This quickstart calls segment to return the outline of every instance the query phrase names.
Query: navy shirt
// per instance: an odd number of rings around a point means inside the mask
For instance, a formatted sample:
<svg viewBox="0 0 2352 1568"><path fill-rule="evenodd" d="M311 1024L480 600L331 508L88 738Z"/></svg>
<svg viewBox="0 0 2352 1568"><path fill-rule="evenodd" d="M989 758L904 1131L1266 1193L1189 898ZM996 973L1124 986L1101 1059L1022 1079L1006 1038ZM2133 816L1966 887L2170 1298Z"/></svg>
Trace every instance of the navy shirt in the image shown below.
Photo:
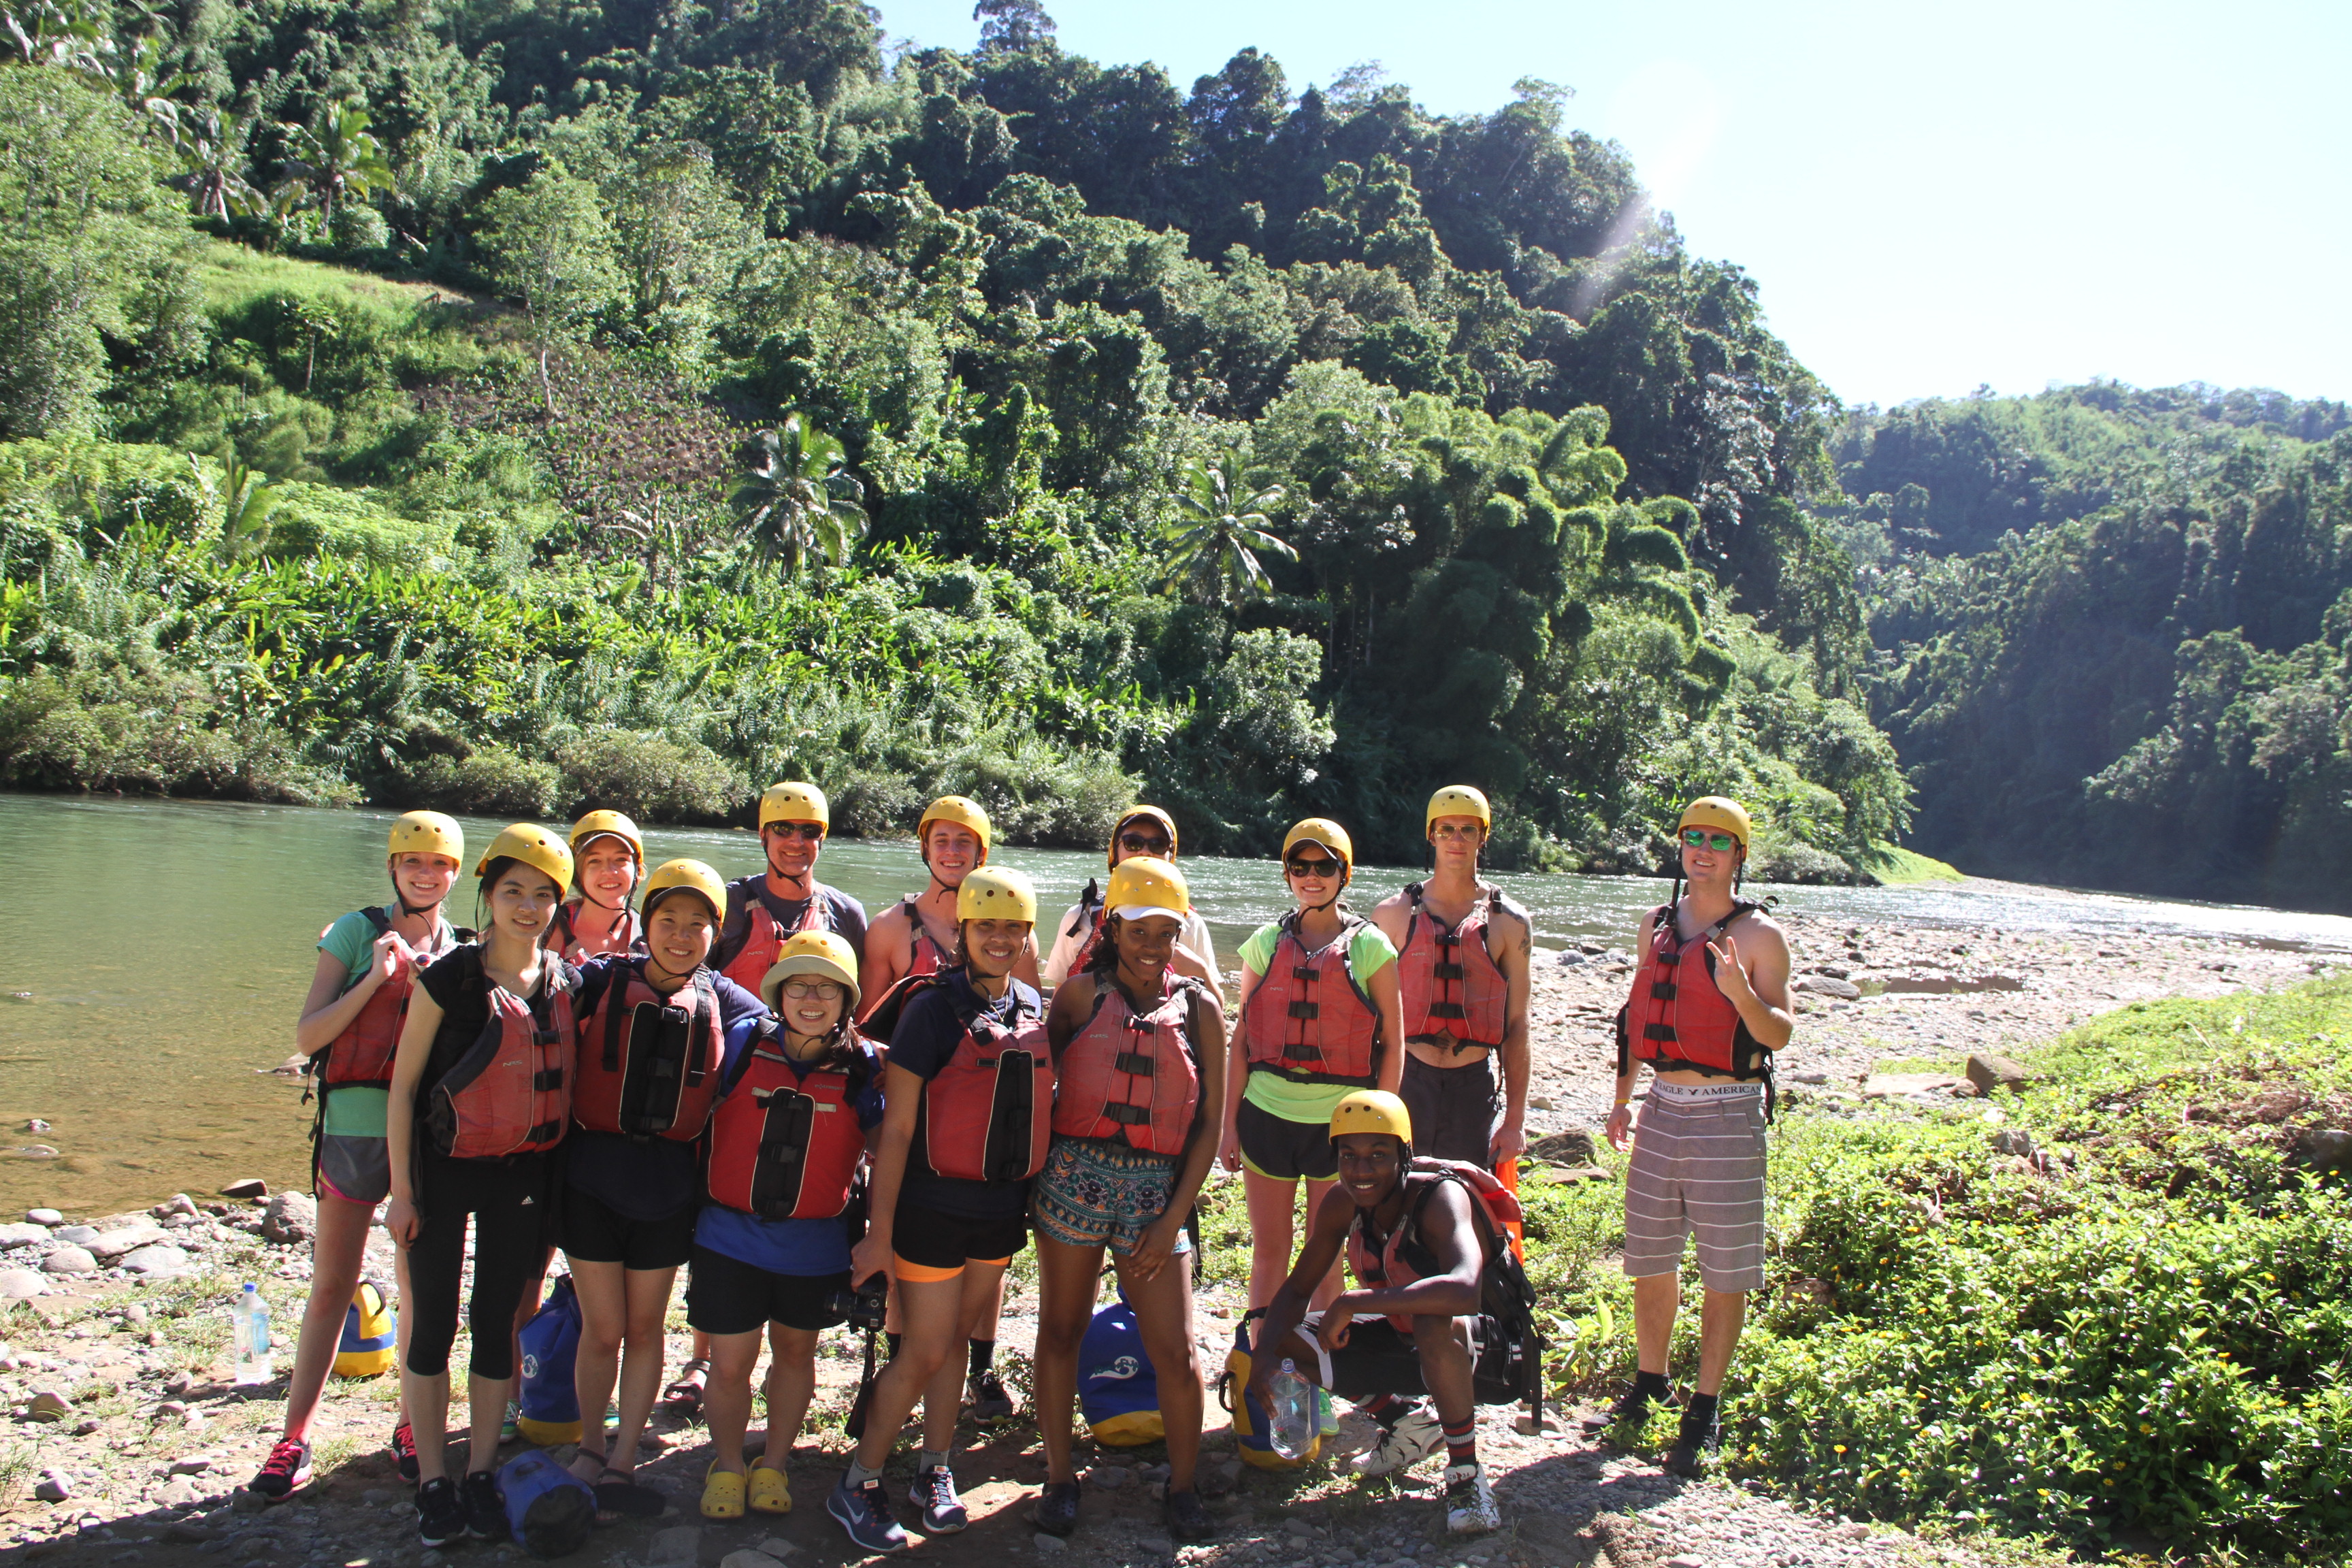
<svg viewBox="0 0 2352 1568"><path fill-rule="evenodd" d="M751 932L751 903L755 898L770 914L787 932L797 929L807 912L809 900L787 900L769 890L764 872L738 879L727 885L728 910L709 962L714 970L724 969L740 952ZM858 900L818 881L813 884L813 897L826 901L830 929L844 937L862 964L867 925L866 912Z"/></svg>
<svg viewBox="0 0 2352 1568"><path fill-rule="evenodd" d="M591 1131L574 1125L567 1140L567 1184L632 1220L655 1221L671 1217L696 1204L699 1188L697 1145L667 1139L635 1140L623 1134ZM759 998L726 977L713 973L709 976L717 998L730 1070L758 1023L771 1015ZM602 997L618 963L631 965L641 976L646 958L614 955L595 958L583 967L574 1003L576 1016L584 1019Z"/></svg>
<svg viewBox="0 0 2352 1568"><path fill-rule="evenodd" d="M947 1066L968 1030L958 1013L959 1005L1003 1027L1013 1027L1016 1009L1032 1021L1042 1015L1043 1005L1037 991L1016 979L1010 980L1004 996L992 1003L974 988L963 970L941 971L941 984L924 989L906 1003L889 1046L888 1065L905 1068L929 1082ZM938 1175L927 1156L924 1118L919 1114L915 1133L909 1147L898 1198L902 1209L911 1203L965 1218L997 1220L1026 1213L1030 1181L971 1181Z"/></svg>
<svg viewBox="0 0 2352 1568"><path fill-rule="evenodd" d="M771 1221L712 1202L700 1211L696 1234L697 1244L724 1256L782 1275L820 1277L845 1273L851 1267L847 1225L843 1217ZM869 1132L883 1118L882 1066L871 1044L853 1032L851 1038L866 1061L866 1077L854 1107L861 1129ZM740 1051L730 1044L729 1068L730 1085L739 1064ZM815 1064L789 1064L803 1079Z"/></svg>

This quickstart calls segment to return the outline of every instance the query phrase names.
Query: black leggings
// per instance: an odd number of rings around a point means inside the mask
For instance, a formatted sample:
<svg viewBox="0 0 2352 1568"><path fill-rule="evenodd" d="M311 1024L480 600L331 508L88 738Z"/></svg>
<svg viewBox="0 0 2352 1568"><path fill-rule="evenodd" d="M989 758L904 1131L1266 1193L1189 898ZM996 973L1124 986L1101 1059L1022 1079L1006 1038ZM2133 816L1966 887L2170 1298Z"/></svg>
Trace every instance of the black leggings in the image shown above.
<svg viewBox="0 0 2352 1568"><path fill-rule="evenodd" d="M465 1304L471 1338L470 1374L495 1381L512 1377L514 1320L527 1282L543 1264L549 1233L545 1224L552 1194L550 1160L543 1154L518 1156L510 1161L450 1159L428 1152L423 1154L418 1200L424 1218L409 1251L411 1297L401 1305L410 1315L407 1370L424 1377L446 1374L458 1323L467 1217L475 1219L475 1269L471 1297Z"/></svg>

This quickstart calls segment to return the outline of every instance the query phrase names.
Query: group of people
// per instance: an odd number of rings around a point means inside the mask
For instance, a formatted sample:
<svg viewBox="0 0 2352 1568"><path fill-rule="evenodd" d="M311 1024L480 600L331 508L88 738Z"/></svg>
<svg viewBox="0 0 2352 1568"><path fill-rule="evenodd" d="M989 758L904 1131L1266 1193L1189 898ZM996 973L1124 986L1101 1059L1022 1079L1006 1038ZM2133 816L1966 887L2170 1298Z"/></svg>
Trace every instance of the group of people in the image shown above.
<svg viewBox="0 0 2352 1568"><path fill-rule="evenodd" d="M1528 1103L1531 921L1478 871L1493 813L1474 787L1439 790L1425 813L1434 869L1360 917L1341 901L1356 868L1349 834L1312 817L1285 836L1280 867L1294 907L1244 942L1232 1032L1210 931L1192 902L1171 814L1137 805L1114 826L1107 873L1045 934L1031 879L994 862L988 814L966 797L935 800L917 826L927 885L876 916L815 875L831 821L821 789L786 782L761 798L761 872L731 882L691 858L646 868L643 837L625 815L592 810L564 837L528 823L508 826L477 861L474 930L446 912L467 858L461 826L432 811L398 817L387 846L393 901L346 914L325 930L297 1034L318 1084L316 1257L280 1439L250 1487L276 1499L309 1479L309 1433L379 1205L396 1247L401 1407L392 1444L426 1545L506 1533L496 1456L517 1384L517 1337L560 1247L582 1310L574 1378L583 1423L573 1468L604 1516L660 1513L666 1500L632 1475L638 1436L661 1394L667 1309L681 1266L695 1353L667 1397L701 1402L712 1443L699 1508L714 1521L791 1510L785 1465L811 1401L822 1331L887 1311L889 1360L861 1391L862 1436L824 1507L862 1550L908 1547L881 1473L918 1403L924 1411L910 1506L927 1536L965 1527L950 1458L958 1413L1010 1413L992 1357L1007 1265L1034 1240L1039 1298L1033 1392L1047 1469L1034 1523L1066 1536L1080 1519L1071 1428L1080 1352L1107 1251L1154 1368L1167 1443L1166 1528L1180 1542L1213 1533L1194 1483L1205 1402L1192 1322L1195 1201L1214 1160L1242 1173L1253 1239L1248 1300L1263 1317L1242 1396L1264 1409L1270 1370L1284 1359L1379 1423L1360 1473L1390 1474L1444 1448L1449 1528L1473 1533L1500 1521L1474 1441L1482 1273L1510 1241L1486 1220L1473 1186L1513 1187ZM1760 1257L1761 1079L1788 1033L1785 948L1759 910L1733 898L1748 832L1737 805L1697 802L1682 828L1689 892L1654 917L1620 1054L1618 1142L1641 1062L1657 1070L1635 1152L1642 1374L1619 1414L1660 1401L1683 1234L1695 1219L1707 1289L1702 1373L1683 1425L1692 1453L1712 1438L1713 1401ZM471 1336L467 1462L448 1474L449 1360L462 1310ZM1740 1139L1757 1165L1751 1246L1718 1168ZM764 1451L747 1463L744 1446L762 1339L770 1351ZM1672 977L1700 951L1717 984ZM1303 1182L1310 1218L1295 1252L1292 1215Z"/></svg>

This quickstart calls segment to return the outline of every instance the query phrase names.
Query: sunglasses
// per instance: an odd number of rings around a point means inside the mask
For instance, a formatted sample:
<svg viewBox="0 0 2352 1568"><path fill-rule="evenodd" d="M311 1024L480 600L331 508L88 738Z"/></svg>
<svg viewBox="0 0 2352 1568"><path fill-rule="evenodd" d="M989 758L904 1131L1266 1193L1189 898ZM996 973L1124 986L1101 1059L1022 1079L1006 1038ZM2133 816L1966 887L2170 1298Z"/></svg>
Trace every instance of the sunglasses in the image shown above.
<svg viewBox="0 0 2352 1568"><path fill-rule="evenodd" d="M1119 847L1130 853L1164 858L1171 847L1170 842L1165 837L1123 834L1118 838Z"/></svg>
<svg viewBox="0 0 2352 1568"><path fill-rule="evenodd" d="M1730 853L1738 847L1738 839L1732 835L1721 833L1709 833L1697 828L1682 831L1681 841L1684 846L1692 848L1706 848L1717 853Z"/></svg>
<svg viewBox="0 0 2352 1568"><path fill-rule="evenodd" d="M826 1002L836 1001L843 994L842 986L834 983L788 980L781 986L783 996L795 1000L814 999Z"/></svg>
<svg viewBox="0 0 2352 1568"><path fill-rule="evenodd" d="M1312 859L1292 858L1286 862L1288 874L1294 877L1305 877L1327 879L1339 874L1343 864L1336 858L1324 858Z"/></svg>
<svg viewBox="0 0 2352 1568"><path fill-rule="evenodd" d="M780 837L796 837L804 841L814 843L821 841L824 837L826 830L822 825L813 823L771 822L766 830Z"/></svg>

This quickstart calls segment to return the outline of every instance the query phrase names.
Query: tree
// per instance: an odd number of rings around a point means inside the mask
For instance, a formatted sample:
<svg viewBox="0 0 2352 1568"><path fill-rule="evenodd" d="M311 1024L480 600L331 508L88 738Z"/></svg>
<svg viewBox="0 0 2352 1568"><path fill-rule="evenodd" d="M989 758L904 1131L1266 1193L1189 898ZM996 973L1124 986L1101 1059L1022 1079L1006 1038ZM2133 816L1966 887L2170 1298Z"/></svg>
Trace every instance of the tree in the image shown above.
<svg viewBox="0 0 2352 1568"><path fill-rule="evenodd" d="M548 368L552 351L577 340L596 314L619 299L622 284L612 230L592 185L551 165L540 170L526 184L499 192L485 205L486 220L481 235L493 276L502 289L523 298L537 348L541 382L550 420L559 417Z"/></svg>
<svg viewBox="0 0 2352 1568"><path fill-rule="evenodd" d="M322 105L310 127L280 123L289 139L289 156L285 161L289 171L318 193L322 211L331 220L341 203L348 197L364 197L371 190L392 182L393 173L375 138L369 132L370 114L362 105L354 101L340 105Z"/></svg>
<svg viewBox="0 0 2352 1568"><path fill-rule="evenodd" d="M240 457L232 452L226 460L222 489L224 510L219 548L224 559L236 559L256 553L266 546L270 522L278 504L274 488L268 483L267 477L247 468Z"/></svg>
<svg viewBox="0 0 2352 1568"><path fill-rule="evenodd" d="M999 49L1023 53L1050 44L1057 27L1039 0L979 0L973 10L973 19L983 22L977 52L983 55Z"/></svg>
<svg viewBox="0 0 2352 1568"><path fill-rule="evenodd" d="M741 510L743 525L760 556L779 562L786 578L797 577L812 556L820 563L843 564L866 531L868 518L861 504L864 488L845 468L845 452L838 440L811 426L796 412L777 430L761 430L750 442L751 461L733 489L732 501Z"/></svg>
<svg viewBox="0 0 2352 1568"><path fill-rule="evenodd" d="M1281 505L1286 491L1279 483L1253 489L1238 449L1227 448L1212 464L1189 463L1179 473L1180 487L1167 496L1181 515L1163 531L1170 544L1163 582L1172 584L1190 581L1213 602L1236 602L1267 591L1271 583L1258 557L1269 553L1292 562L1297 559L1296 549L1272 531L1266 510Z"/></svg>
<svg viewBox="0 0 2352 1568"><path fill-rule="evenodd" d="M190 195L194 216L226 218L260 209L264 198L245 178L246 146L250 128L249 117L215 108L182 110L175 146L184 172L169 183Z"/></svg>

